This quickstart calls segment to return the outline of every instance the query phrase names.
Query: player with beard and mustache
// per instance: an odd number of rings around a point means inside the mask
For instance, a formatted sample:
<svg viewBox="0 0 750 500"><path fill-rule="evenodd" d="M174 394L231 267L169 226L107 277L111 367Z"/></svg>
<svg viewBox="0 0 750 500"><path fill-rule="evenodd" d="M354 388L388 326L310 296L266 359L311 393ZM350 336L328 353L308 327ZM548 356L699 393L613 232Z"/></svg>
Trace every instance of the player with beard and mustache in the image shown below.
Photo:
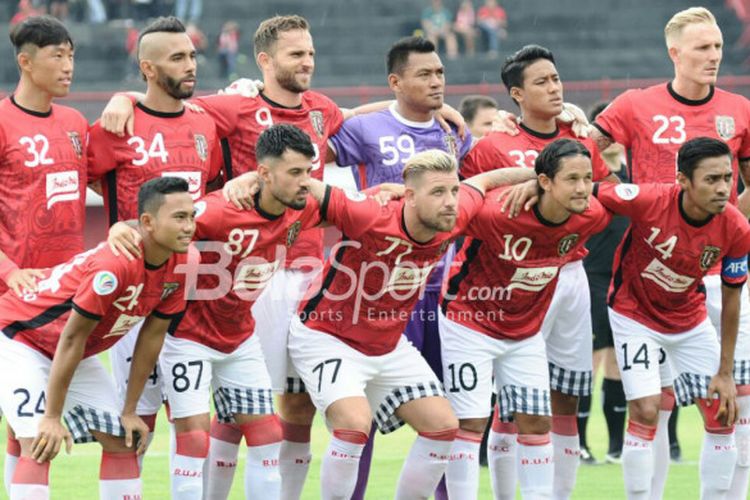
<svg viewBox="0 0 750 500"><path fill-rule="evenodd" d="M101 181L109 225L121 220L137 218L137 192L143 183L155 177L174 176L185 179L194 200L204 194L207 182L217 177L220 169L220 154L212 155L212 151L218 144L215 122L206 115L186 108L181 100L192 95L196 81L196 51L181 22L173 17L157 19L140 33L138 52L140 68L147 87L145 98L136 108L135 113L138 118L133 134L127 137L119 137L104 130L98 120L90 129L90 141L88 151L90 182ZM142 324L138 324L112 350L111 359L120 397L124 399L132 353ZM136 412L149 424L153 432L156 415L162 403L161 375L156 370L148 381Z"/></svg>

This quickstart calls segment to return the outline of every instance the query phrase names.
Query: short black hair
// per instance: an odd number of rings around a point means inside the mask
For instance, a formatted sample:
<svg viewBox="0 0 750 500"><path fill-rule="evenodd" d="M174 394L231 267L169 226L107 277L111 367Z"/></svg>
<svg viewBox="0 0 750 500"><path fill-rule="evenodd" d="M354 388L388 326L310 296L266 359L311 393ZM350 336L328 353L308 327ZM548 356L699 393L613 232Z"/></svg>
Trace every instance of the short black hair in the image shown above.
<svg viewBox="0 0 750 500"><path fill-rule="evenodd" d="M52 45L59 45L68 42L73 49L74 47L74 42L67 28L57 19L53 17L44 15L45 16L33 16L26 19L14 27L10 32L10 40L14 47L17 55L23 47L28 44L41 48Z"/></svg>
<svg viewBox="0 0 750 500"><path fill-rule="evenodd" d="M386 62L387 74L402 74L404 68L408 61L409 55L414 52L422 54L436 52L436 48L434 43L422 37L414 36L403 38L394 43L388 52Z"/></svg>
<svg viewBox="0 0 750 500"><path fill-rule="evenodd" d="M186 29L183 23L176 17L172 16L166 17L159 17L140 31L138 39L138 46L140 47L141 40L145 36L152 33L158 33L162 32L171 33L185 33Z"/></svg>
<svg viewBox="0 0 750 500"><path fill-rule="evenodd" d="M261 163L270 158L278 159L282 157L285 151L289 149L310 158L315 157L315 149L308 134L307 134L297 127L289 124L276 124L265 129L260 135L256 144L256 162Z"/></svg>
<svg viewBox="0 0 750 500"><path fill-rule="evenodd" d="M555 64L554 56L550 50L538 45L526 45L507 58L504 63L501 70L501 78L509 94L513 87L522 87L524 79L524 72L526 68L535 62L541 59L545 59Z"/></svg>
<svg viewBox="0 0 750 500"><path fill-rule="evenodd" d="M603 101L595 104L590 110L588 118L590 123L593 123L598 116L605 110L610 103L609 101Z"/></svg>
<svg viewBox="0 0 750 500"><path fill-rule="evenodd" d="M577 156L581 155L591 159L591 153L582 143L576 140L564 138L556 140L549 144L544 148L536 159L534 168L537 175L542 174L546 175L548 178L553 179L559 170L563 159L569 157Z"/></svg>
<svg viewBox="0 0 750 500"><path fill-rule="evenodd" d="M473 121L477 113L481 109L490 108L497 109L498 105L494 98L481 95L469 95L462 99L459 105L459 111L464 119L467 123Z"/></svg>
<svg viewBox="0 0 750 500"><path fill-rule="evenodd" d="M706 137L698 137L685 142L678 151L677 160L678 171L692 181L694 172L701 161L707 158L712 158L724 156L728 156L731 162L732 155L728 145L725 142L718 139Z"/></svg>
<svg viewBox="0 0 750 500"><path fill-rule="evenodd" d="M152 179L146 182L140 187L138 195L138 216L140 217L143 213L147 212L155 214L164 202L165 196L169 194L182 192L189 193L189 186L186 180L182 178L171 176L165 176Z"/></svg>

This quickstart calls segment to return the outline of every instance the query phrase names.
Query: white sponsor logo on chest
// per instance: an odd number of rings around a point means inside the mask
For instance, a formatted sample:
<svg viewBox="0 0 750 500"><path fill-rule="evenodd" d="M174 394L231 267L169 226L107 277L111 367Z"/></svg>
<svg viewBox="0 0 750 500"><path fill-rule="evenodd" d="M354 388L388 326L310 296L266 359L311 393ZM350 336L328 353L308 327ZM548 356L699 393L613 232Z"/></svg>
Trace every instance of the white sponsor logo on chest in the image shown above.
<svg viewBox="0 0 750 500"><path fill-rule="evenodd" d="M655 257L641 274L642 277L650 280L656 283L662 288L667 291L677 293L685 292L695 282L695 278L678 274L673 271Z"/></svg>
<svg viewBox="0 0 750 500"><path fill-rule="evenodd" d="M79 189L78 171L62 171L64 172L50 173L46 175L46 184L47 210L56 203L66 201L73 201L78 200L80 196Z"/></svg>
<svg viewBox="0 0 750 500"><path fill-rule="evenodd" d="M558 274L559 268L554 266L549 267L531 268L517 268L512 276L510 285L505 289L509 291L516 288L523 290L537 292L545 288Z"/></svg>
<svg viewBox="0 0 750 500"><path fill-rule="evenodd" d="M248 264L242 265L237 269L233 289L236 290L240 289L255 290L264 288L279 266L279 260L274 262L258 264Z"/></svg>

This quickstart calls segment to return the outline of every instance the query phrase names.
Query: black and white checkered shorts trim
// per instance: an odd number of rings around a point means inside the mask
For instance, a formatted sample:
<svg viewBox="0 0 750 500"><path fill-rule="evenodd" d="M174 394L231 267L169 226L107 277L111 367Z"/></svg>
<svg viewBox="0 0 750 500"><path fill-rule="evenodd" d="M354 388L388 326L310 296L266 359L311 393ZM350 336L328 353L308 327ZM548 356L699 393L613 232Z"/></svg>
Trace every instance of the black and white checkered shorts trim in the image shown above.
<svg viewBox="0 0 750 500"><path fill-rule="evenodd" d="M213 392L213 398L218 420L224 423L234 423L234 414L261 415L268 415L274 413L272 388L250 388L228 387L221 387Z"/></svg>
<svg viewBox="0 0 750 500"><path fill-rule="evenodd" d="M121 424L119 416L111 413L93 408L85 408L79 405L73 408L65 415L64 419L67 426L70 431L75 443L84 443L96 441L90 431L96 431L110 435L120 437L125 437L125 432Z"/></svg>
<svg viewBox="0 0 750 500"><path fill-rule="evenodd" d="M499 398L500 417L502 421L507 422L512 421L512 417L514 413L543 416L551 416L551 410L550 391L533 388L507 385L502 388Z"/></svg>
<svg viewBox="0 0 750 500"><path fill-rule="evenodd" d="M549 362L549 368L550 384L551 390L560 392L567 395L581 397L587 396L591 395L592 387L592 371L576 371L563 368Z"/></svg>
<svg viewBox="0 0 750 500"><path fill-rule="evenodd" d="M444 397L444 393L440 384L433 381L423 383L419 383L394 389L384 400L380 405L375 414L375 421L381 433L386 434L394 431L404 425L404 421L397 417L395 412L402 404L425 397L438 396Z"/></svg>
<svg viewBox="0 0 750 500"><path fill-rule="evenodd" d="M710 383L711 377L705 375L689 373L681 373L673 382L676 399L677 404L681 406L688 406L692 404L694 399L704 399L708 398L708 387Z"/></svg>
<svg viewBox="0 0 750 500"><path fill-rule="evenodd" d="M286 388L286 393L296 394L301 393L306 393L307 391L305 387L304 383L301 378L297 377L287 377Z"/></svg>
<svg viewBox="0 0 750 500"><path fill-rule="evenodd" d="M736 385L750 385L750 360L745 359L739 360L735 359L734 364L733 376L735 381Z"/></svg>

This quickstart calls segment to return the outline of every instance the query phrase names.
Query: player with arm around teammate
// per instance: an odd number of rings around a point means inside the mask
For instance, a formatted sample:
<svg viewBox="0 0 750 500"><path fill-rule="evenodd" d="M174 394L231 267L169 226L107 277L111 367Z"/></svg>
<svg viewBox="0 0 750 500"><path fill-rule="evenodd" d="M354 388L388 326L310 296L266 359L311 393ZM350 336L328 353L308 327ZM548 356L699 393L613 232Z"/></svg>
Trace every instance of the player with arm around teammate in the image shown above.
<svg viewBox="0 0 750 500"><path fill-rule="evenodd" d="M137 497L142 494L133 433L139 434L138 453L144 452L149 427L135 414L135 406L147 378L153 370L167 327L173 316L183 311L185 306L184 278L179 267L187 262L186 254L194 233L193 206L186 183L183 179L165 178L151 181L143 186L139 195L139 231L143 239L143 257L133 260L116 256L103 244L45 272L36 292L28 292L21 298L9 292L0 297L2 315L0 404L6 411L21 443L22 456L14 474L10 498L49 498L48 477L49 464L64 443L69 449L72 439L83 442L95 439L103 445L99 492L103 498ZM137 343L124 408L118 403L112 380L95 355L111 346L134 325L147 318ZM60 419L65 418L69 433Z"/></svg>

